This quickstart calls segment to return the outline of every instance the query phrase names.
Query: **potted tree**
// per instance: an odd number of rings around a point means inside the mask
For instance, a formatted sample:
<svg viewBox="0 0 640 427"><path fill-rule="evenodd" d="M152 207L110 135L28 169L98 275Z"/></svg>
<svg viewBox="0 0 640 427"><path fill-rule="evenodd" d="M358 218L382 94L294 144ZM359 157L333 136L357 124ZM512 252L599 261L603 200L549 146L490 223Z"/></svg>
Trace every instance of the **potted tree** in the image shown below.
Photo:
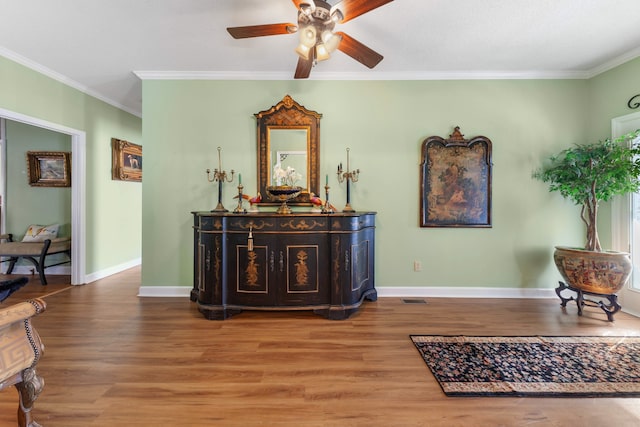
<svg viewBox="0 0 640 427"><path fill-rule="evenodd" d="M586 242L584 248L576 248L557 246L554 253L554 261L569 288L602 295L613 295L623 287L630 275L632 266L629 253L602 250L599 238L597 225L599 205L615 196L633 193L640 190L640 145L637 141L633 143L640 135L640 130L613 139L609 138L592 144L577 145L566 149L551 157L545 165L533 173L533 177L549 184L549 191L556 191L577 205L581 206L580 216L586 227Z"/></svg>

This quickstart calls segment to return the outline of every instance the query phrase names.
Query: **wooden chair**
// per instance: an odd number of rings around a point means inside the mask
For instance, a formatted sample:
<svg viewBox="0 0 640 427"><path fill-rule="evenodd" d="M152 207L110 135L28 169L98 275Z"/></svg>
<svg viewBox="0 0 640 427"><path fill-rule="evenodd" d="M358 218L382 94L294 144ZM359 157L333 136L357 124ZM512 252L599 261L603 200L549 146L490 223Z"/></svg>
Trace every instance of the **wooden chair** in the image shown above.
<svg viewBox="0 0 640 427"><path fill-rule="evenodd" d="M36 374L35 366L43 353L44 347L38 334L32 326L30 319L46 310L45 301L37 298L0 309L0 391L12 385L17 388L19 395L19 402L17 414L18 427L37 427L41 426L32 419L31 411L34 403L44 387L44 380Z"/></svg>

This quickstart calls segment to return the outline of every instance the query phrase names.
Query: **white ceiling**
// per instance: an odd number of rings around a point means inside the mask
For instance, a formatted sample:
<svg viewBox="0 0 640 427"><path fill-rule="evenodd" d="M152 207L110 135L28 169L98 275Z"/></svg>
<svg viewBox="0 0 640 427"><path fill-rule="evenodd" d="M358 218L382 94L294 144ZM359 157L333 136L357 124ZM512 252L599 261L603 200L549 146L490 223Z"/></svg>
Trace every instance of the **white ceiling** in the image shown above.
<svg viewBox="0 0 640 427"><path fill-rule="evenodd" d="M297 11L290 0L0 0L0 55L17 61L137 115L141 114L141 78L292 79L298 59L294 51L298 35L283 35L236 40L227 33L226 27L297 21ZM336 27L383 55L385 59L372 71L337 50L329 61L319 63L311 72L311 79L398 79L523 78L587 78L640 55L640 0L397 0Z"/></svg>

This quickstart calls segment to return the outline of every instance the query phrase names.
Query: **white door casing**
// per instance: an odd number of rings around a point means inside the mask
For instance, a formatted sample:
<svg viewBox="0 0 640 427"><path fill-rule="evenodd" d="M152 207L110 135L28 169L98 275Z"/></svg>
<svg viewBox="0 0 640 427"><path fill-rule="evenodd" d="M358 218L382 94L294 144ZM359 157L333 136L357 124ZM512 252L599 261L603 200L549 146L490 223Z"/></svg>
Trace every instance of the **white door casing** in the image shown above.
<svg viewBox="0 0 640 427"><path fill-rule="evenodd" d="M633 248L631 235L633 231L632 195L615 198L612 202L611 229L612 243L612 249L622 251L631 252ZM633 315L640 316L640 288L633 286L635 275L635 282L639 284L638 275L640 275L640 265L634 265L634 270L633 275L629 282L618 294L622 310ZM640 129L640 112L638 112L612 119L612 137L615 138L633 131ZM635 252L640 251L640 247L636 247ZM640 230L635 230L637 234Z"/></svg>
<svg viewBox="0 0 640 427"><path fill-rule="evenodd" d="M72 157L72 175L71 179L72 183L71 189L72 195L71 220L72 249L71 260L71 285L80 285L86 283L85 257L86 249L86 150L86 132L22 114L0 108L0 117L65 134L71 135Z"/></svg>

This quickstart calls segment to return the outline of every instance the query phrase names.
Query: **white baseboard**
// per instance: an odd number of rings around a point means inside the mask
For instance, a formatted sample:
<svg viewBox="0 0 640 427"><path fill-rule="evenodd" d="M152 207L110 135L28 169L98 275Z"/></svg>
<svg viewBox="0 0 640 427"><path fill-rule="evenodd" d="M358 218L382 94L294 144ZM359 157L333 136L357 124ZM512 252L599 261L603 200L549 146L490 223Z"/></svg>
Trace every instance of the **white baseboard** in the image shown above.
<svg viewBox="0 0 640 427"><path fill-rule="evenodd" d="M497 288L451 287L377 287L378 297L435 297L458 298L557 298L554 289L541 289ZM140 286L138 296L141 297L189 297L192 287L180 286Z"/></svg>
<svg viewBox="0 0 640 427"><path fill-rule="evenodd" d="M118 265L96 272L86 275L85 278L84 283L90 283L109 276L116 274L137 266L141 265L141 258L137 258L128 262Z"/></svg>
<svg viewBox="0 0 640 427"><path fill-rule="evenodd" d="M189 297L190 293L193 288L184 286L140 286L138 296L141 297Z"/></svg>
<svg viewBox="0 0 640 427"><path fill-rule="evenodd" d="M38 274L34 265L16 265L13 270L11 274L20 275L26 275L24 276L34 275L34 276ZM55 266L49 267L45 269L45 275L71 275L71 266L67 265L62 266ZM7 268L3 268L1 272L6 273Z"/></svg>
<svg viewBox="0 0 640 427"><path fill-rule="evenodd" d="M376 287L378 295L378 297L431 297L454 298L558 298L553 288L506 288L484 287Z"/></svg>
<svg viewBox="0 0 640 427"><path fill-rule="evenodd" d="M621 311L633 316L638 317L640 317L640 312L632 310L626 309L628 308L623 307L621 310Z"/></svg>

